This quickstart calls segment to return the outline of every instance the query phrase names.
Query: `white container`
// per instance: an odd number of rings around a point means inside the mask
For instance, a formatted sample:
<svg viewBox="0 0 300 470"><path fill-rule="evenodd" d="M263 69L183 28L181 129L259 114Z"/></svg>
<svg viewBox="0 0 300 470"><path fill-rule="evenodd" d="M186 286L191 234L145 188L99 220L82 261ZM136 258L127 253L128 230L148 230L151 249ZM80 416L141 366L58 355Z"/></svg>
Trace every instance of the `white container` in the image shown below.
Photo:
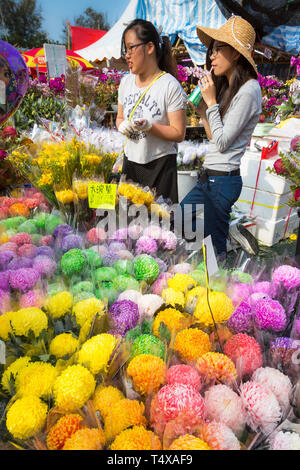
<svg viewBox="0 0 300 470"><path fill-rule="evenodd" d="M256 219L257 226L256 233L256 237L259 243L265 246L272 246L276 244L281 240L288 237L298 228L299 224L299 217L296 210L293 209L289 217L287 216L281 219L275 220L268 220L261 218Z"/></svg>
<svg viewBox="0 0 300 470"><path fill-rule="evenodd" d="M280 157L276 156L266 160L262 160L256 189L281 195L290 191L290 184L287 179L274 173L269 173L266 168L273 168L273 163ZM255 188L260 162L260 152L255 152L247 151L241 160L240 171L244 186L251 188Z"/></svg>
<svg viewBox="0 0 300 470"><path fill-rule="evenodd" d="M238 210L249 216L256 217L261 217L267 220L271 220L275 221L284 217L287 216L290 208L287 203L291 196L290 192L280 195L269 192L258 190L255 192L254 188L250 188L246 186L243 186L241 194L235 205ZM252 202L253 204L253 208L251 213Z"/></svg>
<svg viewBox="0 0 300 470"><path fill-rule="evenodd" d="M183 199L197 183L197 171L183 171L181 170L177 172L178 176L177 175L178 187L178 195L179 201L180 203Z"/></svg>
<svg viewBox="0 0 300 470"><path fill-rule="evenodd" d="M264 136L268 135L271 130L272 129L276 126L275 125L274 123L258 123L255 127L253 133L254 136Z"/></svg>

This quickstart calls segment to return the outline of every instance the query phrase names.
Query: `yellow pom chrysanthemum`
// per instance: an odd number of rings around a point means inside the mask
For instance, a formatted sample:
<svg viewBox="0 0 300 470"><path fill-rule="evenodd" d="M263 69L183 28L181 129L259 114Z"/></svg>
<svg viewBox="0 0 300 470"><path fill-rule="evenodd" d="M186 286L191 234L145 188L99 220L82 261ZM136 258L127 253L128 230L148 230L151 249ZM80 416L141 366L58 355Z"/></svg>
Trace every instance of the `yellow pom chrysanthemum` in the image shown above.
<svg viewBox="0 0 300 470"><path fill-rule="evenodd" d="M161 450L162 446L159 437L155 435L152 431L147 430L142 426L133 426L132 428L124 430L119 434L109 448L114 451L119 450Z"/></svg>
<svg viewBox="0 0 300 470"><path fill-rule="evenodd" d="M54 337L50 344L49 349L50 354L53 355L57 358L62 358L66 356L70 356L78 349L79 343L78 339L74 337L71 333L63 333Z"/></svg>
<svg viewBox="0 0 300 470"><path fill-rule="evenodd" d="M73 365L66 368L56 380L54 384L53 392L56 406L69 412L73 412L79 409L90 399L94 392L96 384L93 376L90 371L81 365Z"/></svg>
<svg viewBox="0 0 300 470"><path fill-rule="evenodd" d="M189 289L194 288L195 288L197 284L195 280L190 276L188 274L182 273L176 273L172 278L168 279L168 287L173 289L179 292L181 292L185 294Z"/></svg>
<svg viewBox="0 0 300 470"><path fill-rule="evenodd" d="M31 330L34 334L37 338L43 330L47 330L48 326L48 320L47 316L41 309L33 307L19 309L11 318L11 325L13 333L18 336L27 336Z"/></svg>
<svg viewBox="0 0 300 470"><path fill-rule="evenodd" d="M186 434L182 436L173 441L168 450L211 450L209 446L202 440L194 436L189 434Z"/></svg>
<svg viewBox="0 0 300 470"><path fill-rule="evenodd" d="M166 366L163 360L156 356L149 354L140 354L131 360L127 368L127 373L129 377L132 377L133 383L136 390L143 395L151 393L155 393L159 390L160 386L164 384L166 371Z"/></svg>
<svg viewBox="0 0 300 470"><path fill-rule="evenodd" d="M77 303L73 308L73 314L75 315L76 321L82 328L86 321L91 319L97 314L104 314L105 304L97 298L92 297L92 298L85 299Z"/></svg>
<svg viewBox="0 0 300 470"><path fill-rule="evenodd" d="M48 408L46 404L41 401L37 396L26 396L15 401L8 410L7 414L6 425L7 428L14 438L24 440L32 437L42 430L46 422Z"/></svg>
<svg viewBox="0 0 300 470"><path fill-rule="evenodd" d="M60 418L56 423L50 430L47 436L47 446L49 450L60 450L64 445L66 440L72 436L75 432L82 428L82 424L83 418L78 414L69 414Z"/></svg>
<svg viewBox="0 0 300 470"><path fill-rule="evenodd" d="M88 428L84 428L75 432L71 437L67 439L64 445L62 450L66 451L71 450L75 451L78 450L100 450L103 448L105 441L104 434L102 430L94 428L92 429Z"/></svg>
<svg viewBox="0 0 300 470"><path fill-rule="evenodd" d="M15 380L17 375L23 368L27 366L31 359L27 356L23 357L21 357L16 360L7 367L2 376L1 383L4 390L10 393L10 384L11 378L14 382Z"/></svg>
<svg viewBox="0 0 300 470"><path fill-rule="evenodd" d="M181 331L177 333L174 343L173 349L178 352L182 360L186 362L191 362L196 360L204 354L210 351L211 347L208 334L198 329L194 328L188 328Z"/></svg>
<svg viewBox="0 0 300 470"><path fill-rule="evenodd" d="M205 294L206 294L206 288L201 286L197 286L186 293L185 300L185 309L188 313L193 314L199 297L200 297Z"/></svg>
<svg viewBox="0 0 300 470"><path fill-rule="evenodd" d="M221 382L221 383L230 384L237 378L237 372L235 366L233 362L229 357L224 354L215 352L209 352L204 354L197 360L196 367L203 380L208 383L212 381Z"/></svg>
<svg viewBox="0 0 300 470"><path fill-rule="evenodd" d="M49 363L39 362L32 362L25 367L21 369L16 378L15 384L18 395L21 396L33 395L42 398L49 398L52 394L53 386L55 381L57 377L57 372L56 368Z"/></svg>
<svg viewBox="0 0 300 470"><path fill-rule="evenodd" d="M125 398L124 394L118 388L111 386L105 386L100 384L96 389L94 394L92 398L93 405L96 410L100 411L102 418L105 419L110 410L114 405L116 403L121 400Z"/></svg>
<svg viewBox="0 0 300 470"><path fill-rule="evenodd" d="M183 293L172 288L167 288L162 291L161 296L165 303L165 304L170 305L174 307L179 306L183 308L185 304L185 297Z"/></svg>
<svg viewBox="0 0 300 470"><path fill-rule="evenodd" d="M109 411L104 421L104 430L107 442L116 438L116 436L126 429L130 427L135 425L139 425L146 426L147 423L144 414L144 404L137 401L138 400L123 399L114 404L114 405Z"/></svg>
<svg viewBox="0 0 300 470"><path fill-rule="evenodd" d="M108 362L116 346L117 342L115 335L104 333L98 335L94 336L85 342L82 346L78 354L78 363L83 365L89 369L94 375L98 374L101 371L105 371L107 367Z"/></svg>
<svg viewBox="0 0 300 470"><path fill-rule="evenodd" d="M157 314L155 318L152 326L154 335L159 337L159 326L163 323L169 328L170 332L176 332L188 326L188 320L180 311L173 308L168 308L161 311Z"/></svg>
<svg viewBox="0 0 300 470"><path fill-rule="evenodd" d="M51 297L46 301L45 306L46 309L53 318L56 319L61 317L71 311L72 305L72 296L69 292L65 291L56 294Z"/></svg>
<svg viewBox="0 0 300 470"><path fill-rule="evenodd" d="M225 293L221 292L211 291L209 294L209 306L207 300L207 296L205 295L199 297L194 312L194 317L199 321L204 324L208 326L212 326L214 324L210 310L211 309L214 319L216 323L223 323L228 320L233 313L234 309L234 306L231 300Z"/></svg>
<svg viewBox="0 0 300 470"><path fill-rule="evenodd" d="M15 312L6 312L0 316L0 337L5 341L7 341L9 338L9 334L12 333L11 324L10 322L15 314Z"/></svg>

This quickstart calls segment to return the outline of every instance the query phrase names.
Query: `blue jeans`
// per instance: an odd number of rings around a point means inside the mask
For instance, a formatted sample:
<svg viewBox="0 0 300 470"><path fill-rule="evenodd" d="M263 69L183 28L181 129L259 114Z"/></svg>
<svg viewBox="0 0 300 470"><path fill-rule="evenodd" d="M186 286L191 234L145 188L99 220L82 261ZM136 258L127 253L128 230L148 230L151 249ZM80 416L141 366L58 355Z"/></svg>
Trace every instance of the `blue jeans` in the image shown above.
<svg viewBox="0 0 300 470"><path fill-rule="evenodd" d="M180 203L182 210L182 219L184 222L184 204L192 205L192 229L195 233L196 227L196 204L204 204L204 237L211 235L213 244L218 254L226 253L226 244L229 228L231 210L233 205L239 197L242 189L242 181L241 176L209 176L207 182L202 185L199 181L196 185L185 197Z"/></svg>

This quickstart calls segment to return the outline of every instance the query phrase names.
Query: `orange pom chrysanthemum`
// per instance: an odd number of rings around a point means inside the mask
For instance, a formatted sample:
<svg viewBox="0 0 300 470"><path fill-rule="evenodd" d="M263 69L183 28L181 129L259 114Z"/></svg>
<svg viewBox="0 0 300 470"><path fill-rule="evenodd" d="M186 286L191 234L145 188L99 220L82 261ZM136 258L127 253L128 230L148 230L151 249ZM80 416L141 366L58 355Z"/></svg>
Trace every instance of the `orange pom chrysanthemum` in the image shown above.
<svg viewBox="0 0 300 470"><path fill-rule="evenodd" d="M59 419L55 425L51 428L47 436L47 446L49 450L58 450L62 449L64 445L66 440L72 436L75 432L82 428L82 422L83 418L77 414L68 414Z"/></svg>
<svg viewBox="0 0 300 470"><path fill-rule="evenodd" d="M224 423L220 422L206 422L201 425L199 433L199 438L204 440L211 448L213 450L240 450L241 448L240 444L237 438L231 429L227 427Z"/></svg>
<svg viewBox="0 0 300 470"><path fill-rule="evenodd" d="M72 451L79 450L101 450L104 446L105 440L103 431L99 429L93 428L94 429L86 428L82 428L74 433L71 437L67 439L64 446L62 450L74 450Z"/></svg>
<svg viewBox="0 0 300 470"><path fill-rule="evenodd" d="M209 382L214 381L223 383L228 384L232 383L237 377L237 372L234 364L232 360L227 356L223 354L215 352L208 352L203 355L197 360L196 367L198 371L201 376L203 381Z"/></svg>
<svg viewBox="0 0 300 470"><path fill-rule="evenodd" d="M159 337L159 328L162 323L167 326L171 333L176 332L188 326L188 321L186 317L178 310L174 308L168 308L161 311L157 314L155 318L152 326L154 335Z"/></svg>
<svg viewBox="0 0 300 470"><path fill-rule="evenodd" d="M127 371L128 376L132 377L134 386L137 391L143 395L151 393L156 393L161 385L163 385L165 380L166 368L164 361L160 358L156 356L149 354L140 354L131 360L128 366Z"/></svg>
<svg viewBox="0 0 300 470"><path fill-rule="evenodd" d="M211 450L209 446L202 440L194 436L189 434L184 434L186 435L181 436L174 441L173 442L169 448L169 450Z"/></svg>
<svg viewBox="0 0 300 470"><path fill-rule="evenodd" d="M112 444L110 448L115 451L118 450L161 450L162 446L159 437L155 435L152 431L147 430L142 426L136 426L125 430L118 435Z"/></svg>
<svg viewBox="0 0 300 470"><path fill-rule="evenodd" d="M116 403L121 400L125 398L122 392L117 388L112 386L108 386L98 385L96 389L92 398L93 405L96 410L100 411L102 418L105 419L110 410L114 405Z"/></svg>
<svg viewBox="0 0 300 470"><path fill-rule="evenodd" d="M180 356L183 361L188 362L194 361L201 357L204 354L210 351L211 347L208 334L207 334L201 330L194 328L190 328L179 331L176 336L174 344L174 350L178 352Z"/></svg>
<svg viewBox="0 0 300 470"><path fill-rule="evenodd" d="M12 217L18 216L22 216L27 218L29 216L30 212L29 208L24 205L25 204L20 203L16 203L12 205L11 205L9 209L9 215Z"/></svg>
<svg viewBox="0 0 300 470"><path fill-rule="evenodd" d="M141 425L146 426L147 423L144 414L144 404L137 401L137 400L124 399L117 402L109 411L104 421L104 430L107 441L109 441L113 439L124 430L132 426L137 425Z"/></svg>

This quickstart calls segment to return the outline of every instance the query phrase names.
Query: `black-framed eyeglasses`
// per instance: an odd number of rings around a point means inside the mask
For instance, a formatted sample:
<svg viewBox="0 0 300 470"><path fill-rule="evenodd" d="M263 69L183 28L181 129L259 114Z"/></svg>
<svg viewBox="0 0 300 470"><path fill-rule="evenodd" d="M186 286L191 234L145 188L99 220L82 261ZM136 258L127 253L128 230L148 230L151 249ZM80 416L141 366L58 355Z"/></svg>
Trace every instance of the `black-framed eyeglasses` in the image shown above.
<svg viewBox="0 0 300 470"><path fill-rule="evenodd" d="M135 48L141 45L145 45L147 43L141 42L140 43L129 46L128 47L127 49L123 51L122 55L125 59L126 55L131 55L134 49Z"/></svg>
<svg viewBox="0 0 300 470"><path fill-rule="evenodd" d="M225 47L229 47L229 45L225 44L223 45L219 45L214 47L209 51L209 55L210 57L212 56L216 57L221 49Z"/></svg>

